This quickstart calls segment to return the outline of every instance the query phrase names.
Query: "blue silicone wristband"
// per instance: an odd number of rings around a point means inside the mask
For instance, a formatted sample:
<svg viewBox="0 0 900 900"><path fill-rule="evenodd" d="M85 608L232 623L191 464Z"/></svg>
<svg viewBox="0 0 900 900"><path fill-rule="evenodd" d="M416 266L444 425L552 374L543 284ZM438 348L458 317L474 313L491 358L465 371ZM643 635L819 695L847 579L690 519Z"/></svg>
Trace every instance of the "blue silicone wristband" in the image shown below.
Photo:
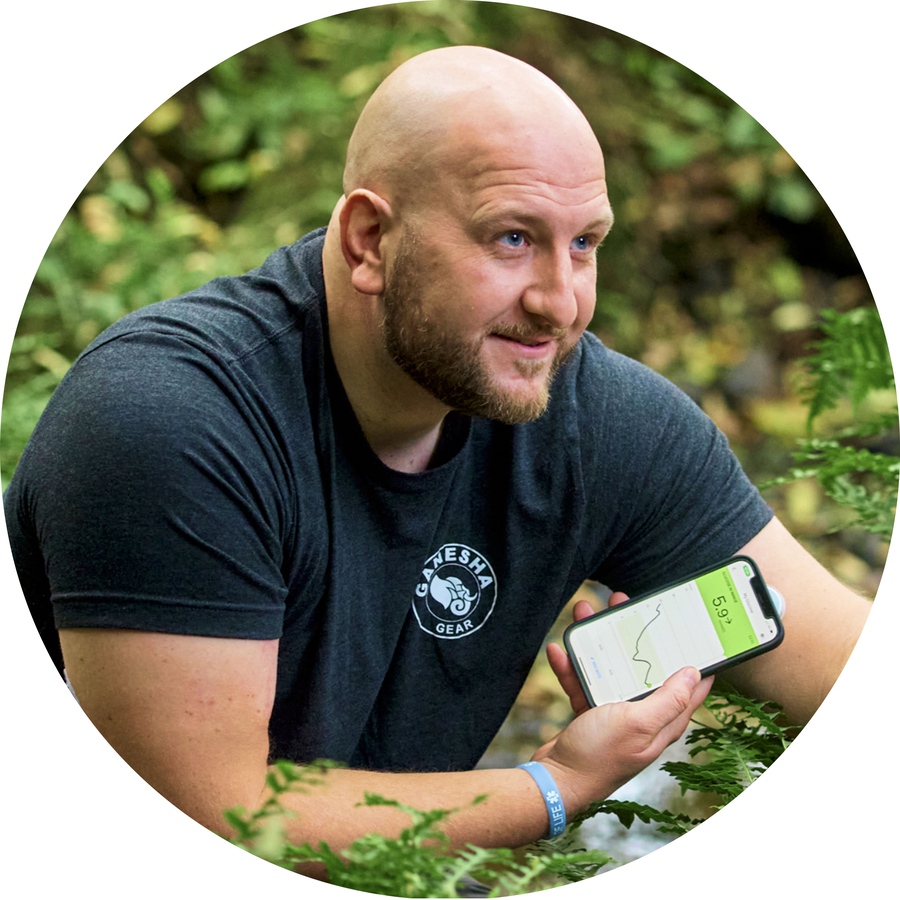
<svg viewBox="0 0 900 900"><path fill-rule="evenodd" d="M559 791L552 777L545 767L539 762L530 761L516 767L526 770L534 780L541 791L547 810L550 824L549 837L553 838L562 834L566 827L566 817L565 808Z"/></svg>

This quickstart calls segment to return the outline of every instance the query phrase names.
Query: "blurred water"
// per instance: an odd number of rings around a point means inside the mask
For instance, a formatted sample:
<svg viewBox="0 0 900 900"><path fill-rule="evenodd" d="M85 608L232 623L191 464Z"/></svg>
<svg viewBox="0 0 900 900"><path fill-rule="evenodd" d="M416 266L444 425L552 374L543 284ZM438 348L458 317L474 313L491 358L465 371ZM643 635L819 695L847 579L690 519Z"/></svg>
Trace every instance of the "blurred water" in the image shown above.
<svg viewBox="0 0 900 900"><path fill-rule="evenodd" d="M606 865L601 872L620 866L646 855L675 839L676 835L660 833L655 825L642 823L636 818L630 828L625 828L615 815L601 814L585 822L581 828L581 839L586 848L602 850L615 860ZM612 795L611 799L631 801L651 806L657 809L684 812L693 817L699 817L706 814L705 810L696 810L688 808L676 781L659 767L665 762L689 760L687 749L683 740L670 746L657 761Z"/></svg>

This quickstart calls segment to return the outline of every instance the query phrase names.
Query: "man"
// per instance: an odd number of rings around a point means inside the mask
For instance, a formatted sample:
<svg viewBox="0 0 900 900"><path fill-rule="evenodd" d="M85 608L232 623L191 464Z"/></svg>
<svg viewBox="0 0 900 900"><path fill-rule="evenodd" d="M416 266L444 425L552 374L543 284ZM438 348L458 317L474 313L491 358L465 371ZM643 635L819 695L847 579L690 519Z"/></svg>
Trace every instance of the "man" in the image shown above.
<svg viewBox="0 0 900 900"><path fill-rule="evenodd" d="M270 760L330 757L350 765L329 773L322 787L291 797L290 839L344 846L365 831L396 832L406 817L388 808L357 807L366 790L422 808L460 808L447 827L455 844L522 845L548 832L548 808L528 771L473 769L513 701L552 622L579 584L589 576L634 593L739 551L749 554L788 599L788 633L781 648L733 671L741 689L782 703L796 721L806 721L837 677L861 629L869 604L836 582L773 519L711 423L674 387L584 334L596 301L596 250L612 225L602 153L583 115L556 85L518 60L481 48L459 47L424 53L395 70L368 102L349 143L344 191L327 228L273 254L261 268L130 315L99 338L76 362L36 430L6 497L7 520L23 588L46 644L93 722L131 765L174 804L211 829L224 832L223 809L261 804ZM565 653L551 645L550 662L580 715L536 755L572 814L617 789L680 735L710 686L687 668L645 701L587 709Z"/></svg>

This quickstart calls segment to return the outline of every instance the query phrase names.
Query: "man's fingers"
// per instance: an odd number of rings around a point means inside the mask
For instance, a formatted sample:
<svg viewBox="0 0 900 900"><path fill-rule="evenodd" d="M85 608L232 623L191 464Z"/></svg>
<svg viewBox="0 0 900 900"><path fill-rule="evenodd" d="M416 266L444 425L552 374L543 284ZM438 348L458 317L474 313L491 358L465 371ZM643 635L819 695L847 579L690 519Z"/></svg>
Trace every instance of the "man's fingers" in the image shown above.
<svg viewBox="0 0 900 900"><path fill-rule="evenodd" d="M712 678L702 679L699 671L692 667L685 667L670 676L663 684L651 697L658 697L660 702L659 712L663 718L673 722L685 713L689 715L693 713L707 695L712 682Z"/></svg>
<svg viewBox="0 0 900 900"><path fill-rule="evenodd" d="M690 666L673 674L657 691L638 703L642 708L642 715L648 716L645 720L647 729L656 735L651 742L650 752L657 755L667 746L680 738L688 726L693 715L706 698L712 686L713 680L712 676L702 679L699 672Z"/></svg>
<svg viewBox="0 0 900 900"><path fill-rule="evenodd" d="M562 647L555 643L550 643L547 648L547 657L551 668L569 699L575 713L579 714L589 707L576 672L568 655Z"/></svg>
<svg viewBox="0 0 900 900"><path fill-rule="evenodd" d="M569 698L573 711L577 716L590 707L586 699L575 669L568 655L562 647L555 643L550 643L547 648L547 656L549 663L561 686ZM594 615L596 611L588 600L578 600L573 607L573 621L577 622Z"/></svg>
<svg viewBox="0 0 900 900"><path fill-rule="evenodd" d="M661 730L660 737L665 743L663 749L681 738L688 727L694 714L703 703L710 691L714 680L713 676L708 676L697 683L688 699L687 704L681 713Z"/></svg>
<svg viewBox="0 0 900 900"><path fill-rule="evenodd" d="M590 603L586 600L578 600L573 607L573 621L578 622L595 614L595 611Z"/></svg>
<svg viewBox="0 0 900 900"><path fill-rule="evenodd" d="M570 674L574 674L572 665L567 653L556 643L550 643L547 647L547 655L550 666L557 678L561 683L568 678Z"/></svg>
<svg viewBox="0 0 900 900"><path fill-rule="evenodd" d="M655 692L642 700L604 704L577 717L551 743L542 748L540 760L553 767L557 781L576 807L608 796L656 760L664 750L684 733L692 715L705 698L711 686L711 678L701 680L699 670L688 668L675 673Z"/></svg>

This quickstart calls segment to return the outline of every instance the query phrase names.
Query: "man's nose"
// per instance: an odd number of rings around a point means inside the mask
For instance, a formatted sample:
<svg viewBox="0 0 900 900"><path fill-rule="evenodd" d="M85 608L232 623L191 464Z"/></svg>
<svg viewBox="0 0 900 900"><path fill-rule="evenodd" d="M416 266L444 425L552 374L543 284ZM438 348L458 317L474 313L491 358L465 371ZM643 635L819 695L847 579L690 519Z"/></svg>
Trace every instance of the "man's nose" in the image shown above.
<svg viewBox="0 0 900 900"><path fill-rule="evenodd" d="M541 317L554 328L569 327L574 323L577 317L577 304L574 287L573 263L567 248L564 252L543 253L536 261L532 282L524 292L522 300L524 308L533 315Z"/></svg>

